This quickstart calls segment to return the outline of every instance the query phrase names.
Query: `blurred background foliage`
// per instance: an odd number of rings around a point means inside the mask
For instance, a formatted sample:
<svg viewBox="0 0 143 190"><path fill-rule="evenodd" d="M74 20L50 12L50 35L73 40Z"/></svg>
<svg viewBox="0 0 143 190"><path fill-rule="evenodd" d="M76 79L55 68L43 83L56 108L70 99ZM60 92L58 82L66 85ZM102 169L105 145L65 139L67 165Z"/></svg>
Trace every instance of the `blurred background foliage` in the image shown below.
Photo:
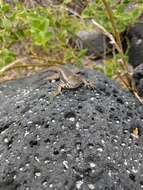
<svg viewBox="0 0 143 190"><path fill-rule="evenodd" d="M55 63L68 63L77 63L81 64L83 59L86 54L86 50L77 51L77 49L69 43L71 39L76 39L77 33L82 30L91 31L95 26L87 28L87 22L93 19L103 26L111 33L113 33L113 29L110 21L106 13L104 5L102 0L92 0L82 1L70 0L58 1L54 4L50 4L47 6L40 6L40 4L32 4L32 0L30 6L27 6L24 2L16 1L11 1L7 3L5 1L1 2L0 7L0 67L1 69L7 65L12 63L18 59L25 56L46 57L55 60ZM138 18L142 15L143 9L143 0L137 1L126 0L122 1L109 0L108 3L112 9L114 18L116 23L118 27L119 32L125 31L127 27L134 24ZM109 76L112 77L114 74L113 70L117 70L114 60L116 60L115 57L113 61L112 59L108 65L107 63L107 69L100 69L104 72ZM76 12L81 16L82 20L77 16L71 13L71 8L76 14Z"/></svg>

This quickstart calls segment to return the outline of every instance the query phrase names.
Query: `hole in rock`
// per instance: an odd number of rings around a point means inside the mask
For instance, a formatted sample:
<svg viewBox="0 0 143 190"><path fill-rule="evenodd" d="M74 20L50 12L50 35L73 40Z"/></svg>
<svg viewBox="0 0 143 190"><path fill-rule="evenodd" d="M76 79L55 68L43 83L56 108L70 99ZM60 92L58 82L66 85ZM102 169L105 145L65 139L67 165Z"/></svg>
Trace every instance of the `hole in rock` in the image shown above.
<svg viewBox="0 0 143 190"><path fill-rule="evenodd" d="M31 140L29 143L31 148L32 147L39 145L37 144L39 143L35 140Z"/></svg>
<svg viewBox="0 0 143 190"><path fill-rule="evenodd" d="M76 118L76 114L73 112L71 111L66 113L65 112L64 117L65 119Z"/></svg>
<svg viewBox="0 0 143 190"><path fill-rule="evenodd" d="M129 174L129 178L133 181L135 182L135 175L133 174Z"/></svg>

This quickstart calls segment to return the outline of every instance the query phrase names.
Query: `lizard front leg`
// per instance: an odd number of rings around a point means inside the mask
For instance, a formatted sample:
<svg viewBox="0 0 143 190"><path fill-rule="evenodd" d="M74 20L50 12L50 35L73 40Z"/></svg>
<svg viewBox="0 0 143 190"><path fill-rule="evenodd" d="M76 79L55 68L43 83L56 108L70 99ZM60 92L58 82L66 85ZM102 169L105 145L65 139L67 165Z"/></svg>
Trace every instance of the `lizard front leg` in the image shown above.
<svg viewBox="0 0 143 190"><path fill-rule="evenodd" d="M57 95L62 94L62 89L63 89L67 86L63 83L60 83L59 86L58 86L56 91L54 91L53 95L55 96L59 96Z"/></svg>
<svg viewBox="0 0 143 190"><path fill-rule="evenodd" d="M54 98L60 94L62 94L62 90L64 87L64 85L62 83L60 84L59 85L55 91L54 91L50 97L50 104L53 102Z"/></svg>

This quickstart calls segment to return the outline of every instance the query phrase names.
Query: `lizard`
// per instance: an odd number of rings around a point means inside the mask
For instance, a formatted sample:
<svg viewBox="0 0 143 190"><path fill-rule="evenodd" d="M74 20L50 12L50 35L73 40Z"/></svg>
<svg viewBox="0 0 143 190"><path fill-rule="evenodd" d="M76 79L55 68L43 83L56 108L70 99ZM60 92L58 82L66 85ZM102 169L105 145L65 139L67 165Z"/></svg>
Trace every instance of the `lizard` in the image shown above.
<svg viewBox="0 0 143 190"><path fill-rule="evenodd" d="M60 83L57 89L54 93L53 95L56 96L60 94L62 94L62 89L75 89L79 87L83 84L89 88L91 89L95 89L95 84L93 82L89 81L84 77L76 73L75 73L68 68L62 65L54 65L56 66L51 66L46 70L51 71L57 72L56 73L56 74L52 76L46 78L50 81L60 79Z"/></svg>

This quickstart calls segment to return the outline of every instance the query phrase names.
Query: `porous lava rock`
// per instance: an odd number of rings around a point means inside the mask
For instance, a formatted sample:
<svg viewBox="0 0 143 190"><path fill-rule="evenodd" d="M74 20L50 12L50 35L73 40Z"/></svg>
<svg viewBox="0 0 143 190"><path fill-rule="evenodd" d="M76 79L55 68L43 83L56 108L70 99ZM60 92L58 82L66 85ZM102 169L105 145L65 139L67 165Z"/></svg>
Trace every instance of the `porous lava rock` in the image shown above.
<svg viewBox="0 0 143 190"><path fill-rule="evenodd" d="M124 91L114 82L108 79L104 75L88 70L82 72L88 78L96 82L96 90L90 90L83 86L74 90L65 90L62 95L51 99L51 93L56 87L59 82L57 81L51 83L43 79L51 73L46 71L23 80L15 81L0 85L0 174L0 190L79 190L106 190L138 190L143 189L143 137L142 133L143 121L143 106L130 92ZM139 138L135 138L131 133L133 128L137 128L139 132Z"/></svg>

